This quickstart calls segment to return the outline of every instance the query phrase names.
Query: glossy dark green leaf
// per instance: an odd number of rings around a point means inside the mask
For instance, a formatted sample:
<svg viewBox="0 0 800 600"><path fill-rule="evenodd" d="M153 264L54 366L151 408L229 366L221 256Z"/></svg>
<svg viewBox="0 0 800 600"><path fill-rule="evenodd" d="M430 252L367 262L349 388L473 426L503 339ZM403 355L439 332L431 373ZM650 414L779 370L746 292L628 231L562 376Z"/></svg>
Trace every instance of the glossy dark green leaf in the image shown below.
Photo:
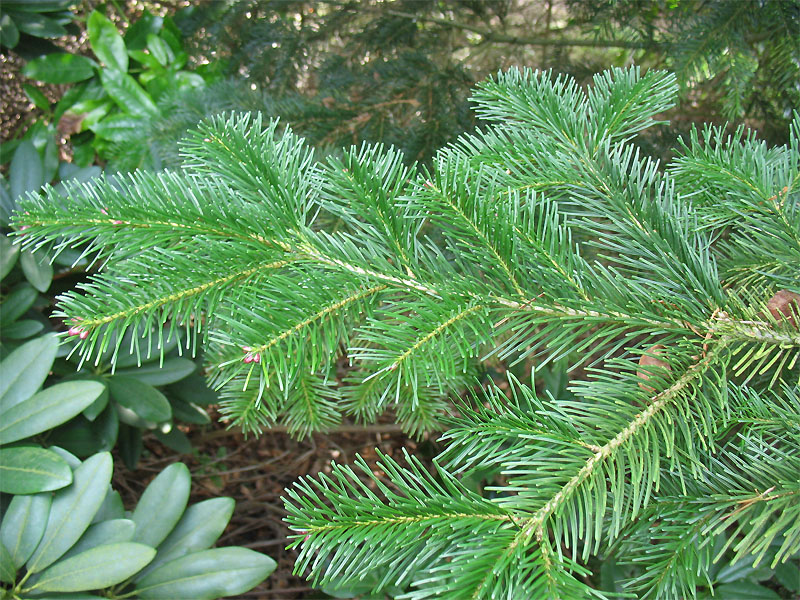
<svg viewBox="0 0 800 600"><path fill-rule="evenodd" d="M53 275L53 268L47 255L42 251L22 250L19 261L25 276L29 283L40 292L46 292L50 285Z"/></svg>
<svg viewBox="0 0 800 600"><path fill-rule="evenodd" d="M156 548L173 529L185 510L188 501L191 484L191 477L188 469L183 463L174 463L162 471L147 487L143 493L131 517L136 524L136 532L132 541L140 542Z"/></svg>
<svg viewBox="0 0 800 600"><path fill-rule="evenodd" d="M134 369L120 369L116 372L118 376L132 377L142 382L155 386L165 385L174 383L183 379L192 373L196 370L196 364L191 360L184 358L171 358L164 360L162 367L156 362L150 363Z"/></svg>
<svg viewBox="0 0 800 600"><path fill-rule="evenodd" d="M28 562L27 567L29 572L37 572L41 571L57 560L78 541L88 527L104 500L111 478L113 463L110 453L101 453L93 456L82 463L73 473L73 484L56 492L53 500L44 534L38 546Z"/></svg>
<svg viewBox="0 0 800 600"><path fill-rule="evenodd" d="M182 34L172 18L166 15L163 20L162 28L159 34L169 45L173 52L177 54L182 51Z"/></svg>
<svg viewBox="0 0 800 600"><path fill-rule="evenodd" d="M56 104L54 111L54 119L60 119L63 114L68 111L71 107L85 96L90 89L98 89L102 91L102 87L96 79L74 85L69 88L59 100Z"/></svg>
<svg viewBox="0 0 800 600"><path fill-rule="evenodd" d="M773 590L764 586L745 580L714 587L714 598L722 600L780 600L780 596Z"/></svg>
<svg viewBox="0 0 800 600"><path fill-rule="evenodd" d="M72 163L61 163L59 167L59 179L62 181L73 181L82 183L87 182L94 178L98 177L102 174L102 170L99 166L94 166L82 168Z"/></svg>
<svg viewBox="0 0 800 600"><path fill-rule="evenodd" d="M101 79L103 86L109 95L124 112L149 119L157 115L159 111L151 98L131 76L124 72L112 70L104 70L101 74Z"/></svg>
<svg viewBox="0 0 800 600"><path fill-rule="evenodd" d="M2 337L15 340L20 339L27 339L32 337L42 331L44 324L39 321L29 319L21 320L2 328Z"/></svg>
<svg viewBox="0 0 800 600"><path fill-rule="evenodd" d="M9 584L14 582L16 574L16 569L10 552L6 549L5 545L0 542L0 581Z"/></svg>
<svg viewBox="0 0 800 600"><path fill-rule="evenodd" d="M74 4L74 0L4 0L3 5L5 9L22 10L30 12L51 12L65 10Z"/></svg>
<svg viewBox="0 0 800 600"><path fill-rule="evenodd" d="M111 449L102 445L95 432L95 425L87 420L82 415L78 415L62 425L50 431L48 435L48 441L53 444L65 449L76 456L85 458L98 452Z"/></svg>
<svg viewBox="0 0 800 600"><path fill-rule="evenodd" d="M141 455L143 448L141 429L127 425L121 422L119 426L118 447L124 463L129 469L134 470L137 468L138 461Z"/></svg>
<svg viewBox="0 0 800 600"><path fill-rule="evenodd" d="M4 175L0 172L0 227L8 227L11 215L16 209L16 202L11 198L8 182ZM12 147L15 150L19 140L12 140L11 142L0 145L0 165L10 161L13 156L13 152L8 149ZM4 264L0 256L0 267Z"/></svg>
<svg viewBox="0 0 800 600"><path fill-rule="evenodd" d="M140 136L142 123L140 117L124 114L116 114L105 118L89 126L89 129L95 133L99 137L116 142L124 142L133 140Z"/></svg>
<svg viewBox="0 0 800 600"><path fill-rule="evenodd" d="M2 309L0 312L0 326L4 327L12 323L24 314L32 307L38 296L37 291L31 286L27 284L23 284L14 288L6 297L2 304ZM4 335L6 330L3 330Z"/></svg>
<svg viewBox="0 0 800 600"><path fill-rule="evenodd" d="M110 394L105 379L100 377L85 377L82 379L89 381L97 381L103 385L104 391L97 397L93 403L86 408L83 412L84 417L90 421L94 421L106 408L108 404Z"/></svg>
<svg viewBox="0 0 800 600"><path fill-rule="evenodd" d="M752 557L745 557L733 563L723 565L719 570L714 577L714 581L715 585L727 583L732 583L746 579L760 581L772 577L772 570L767 566L763 564L757 567L753 565L754 561Z"/></svg>
<svg viewBox="0 0 800 600"><path fill-rule="evenodd" d="M119 72L126 73L128 69L128 60L127 51L124 40L117 30L116 26L103 14L95 10L90 15L87 22L87 30L92 48L95 54L108 68Z"/></svg>
<svg viewBox="0 0 800 600"><path fill-rule="evenodd" d="M145 10L139 19L128 28L125 34L124 38L126 45L129 50L141 50L147 46L147 36L150 34L158 34L162 27L163 21L162 17L152 15L149 11Z"/></svg>
<svg viewBox="0 0 800 600"><path fill-rule="evenodd" d="M144 420L131 410L115 402L112 403L112 404L120 422L134 428L146 430L156 429L159 425L155 422Z"/></svg>
<svg viewBox="0 0 800 600"><path fill-rule="evenodd" d="M198 424L209 424L211 420L207 413L203 408L192 403L188 403L178 398L170 398L174 419L187 423Z"/></svg>
<svg viewBox="0 0 800 600"><path fill-rule="evenodd" d="M58 346L58 339L53 335L46 335L26 343L15 350L0 363L0 415L4 413L23 401L31 397L40 387L45 380L49 372L55 358Z"/></svg>
<svg viewBox="0 0 800 600"><path fill-rule="evenodd" d="M13 268L17 261L19 255L20 247L14 244L6 235L0 234L0 280L2 280ZM5 316L1 313L0 313L0 320Z"/></svg>
<svg viewBox="0 0 800 600"><path fill-rule="evenodd" d="M8 13L3 13L0 17L0 44L8 48L14 48L17 44L19 40L19 32L14 22Z"/></svg>
<svg viewBox="0 0 800 600"><path fill-rule="evenodd" d="M73 144L73 160L75 164L85 168L90 167L95 158L95 148L91 140L86 142Z"/></svg>
<svg viewBox="0 0 800 600"><path fill-rule="evenodd" d="M219 397L217 393L209 387L204 377L197 372L183 379L179 384L172 385L167 388L170 394L186 402L196 404L200 406L206 406L219 402Z"/></svg>
<svg viewBox="0 0 800 600"><path fill-rule="evenodd" d="M153 559L156 551L151 547L138 543L124 542L100 546L56 563L44 572L32 588L38 591L72 592L104 588L120 583L136 573Z"/></svg>
<svg viewBox="0 0 800 600"><path fill-rule="evenodd" d="M24 140L18 146L11 161L9 169L9 178L10 194L13 199L17 199L25 193L38 191L45 184L43 165L40 156L31 140Z"/></svg>
<svg viewBox="0 0 800 600"><path fill-rule="evenodd" d="M156 438L162 443L169 448L180 454L191 454L192 450L191 442L186 434L174 426L169 432L165 433L158 429L155 430Z"/></svg>
<svg viewBox="0 0 800 600"><path fill-rule="evenodd" d="M174 53L167 43L157 35L153 34L149 34L147 37L147 47L150 52L162 66L166 66L174 60Z"/></svg>
<svg viewBox="0 0 800 600"><path fill-rule="evenodd" d="M151 70L163 70L163 68L157 59L152 55L142 50L129 51L129 56Z"/></svg>
<svg viewBox="0 0 800 600"><path fill-rule="evenodd" d="M0 445L23 439L55 427L80 413L96 399L104 390L104 386L98 382L86 381L74 381L57 384L39 392L27 400L0 412Z"/></svg>
<svg viewBox="0 0 800 600"><path fill-rule="evenodd" d="M90 525L78 542L59 560L62 561L97 547L115 543L128 542L132 540L135 530L135 524L129 519L121 519L104 520Z"/></svg>
<svg viewBox="0 0 800 600"><path fill-rule="evenodd" d="M791 592L796 593L800 592L800 567L799 565L789 562L777 564L774 570L776 579L788 590Z"/></svg>
<svg viewBox="0 0 800 600"><path fill-rule="evenodd" d="M190 554L166 563L139 581L136 588L137 595L143 599L160 599L191 598L195 600L208 600L242 593L256 586L275 570L276 564L274 560L264 555L251 550L239 547L229 547L207 550Z"/></svg>
<svg viewBox="0 0 800 600"><path fill-rule="evenodd" d="M43 163L44 179L46 183L51 183L57 173L59 161L59 151L58 146L54 137L51 137L47 142L44 150Z"/></svg>
<svg viewBox="0 0 800 600"><path fill-rule="evenodd" d="M35 37L42 38L56 38L67 35L67 30L56 21L44 15L27 12L14 12L13 16L15 24L20 31Z"/></svg>
<svg viewBox="0 0 800 600"><path fill-rule="evenodd" d="M207 549L213 545L222 534L232 515L235 503L232 498L220 497L203 501L188 507L178 523L170 534L158 547L158 552L155 558L135 579L139 580L161 565L185 555Z"/></svg>
<svg viewBox="0 0 800 600"><path fill-rule="evenodd" d="M13 497L0 524L0 541L10 551L15 567L18 569L26 563L38 545L45 530L51 506L52 494L48 493L30 495L20 495Z"/></svg>
<svg viewBox="0 0 800 600"><path fill-rule="evenodd" d="M172 416L170 404L164 395L153 387L135 378L114 375L108 379L108 384L111 398L121 406L133 412L143 420L158 423L169 421Z"/></svg>
<svg viewBox="0 0 800 600"><path fill-rule="evenodd" d="M87 57L64 53L54 53L29 61L23 69L23 74L29 78L48 83L58 84L78 82L91 78L95 73L94 69L95 63Z"/></svg>
<svg viewBox="0 0 800 600"><path fill-rule="evenodd" d="M40 447L23 446L8 448L0 448L0 492L12 494L32 494L60 489L70 484L72 480L72 471L64 459L54 452Z"/></svg>
<svg viewBox="0 0 800 600"><path fill-rule="evenodd" d="M109 404L106 408L93 423L93 430L102 450L112 450L115 446L118 438L119 424L118 416L113 405Z"/></svg>
<svg viewBox="0 0 800 600"><path fill-rule="evenodd" d="M30 84L23 84L23 91L30 101L38 108L48 113L50 109L50 102L40 89Z"/></svg>

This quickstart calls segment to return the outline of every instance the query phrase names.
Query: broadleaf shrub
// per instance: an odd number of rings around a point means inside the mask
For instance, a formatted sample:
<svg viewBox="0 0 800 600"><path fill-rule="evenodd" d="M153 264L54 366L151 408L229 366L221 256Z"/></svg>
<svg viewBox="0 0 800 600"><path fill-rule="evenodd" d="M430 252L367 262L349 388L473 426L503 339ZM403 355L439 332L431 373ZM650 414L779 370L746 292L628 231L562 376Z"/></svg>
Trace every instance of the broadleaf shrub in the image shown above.
<svg viewBox="0 0 800 600"><path fill-rule="evenodd" d="M5 598L14 599L77 592L101 592L105 598L185 598L210 599L239 594L255 587L275 569L275 561L264 555L242 547L210 548L222 533L232 514L234 503L232 498L214 498L187 507L191 475L185 465L176 463L166 468L148 485L132 514L125 513L119 494L110 487L113 466L110 453L98 453L82 462L64 450L55 449L71 466L71 484L52 494L46 493L12 495L0 523L0 586Z"/></svg>

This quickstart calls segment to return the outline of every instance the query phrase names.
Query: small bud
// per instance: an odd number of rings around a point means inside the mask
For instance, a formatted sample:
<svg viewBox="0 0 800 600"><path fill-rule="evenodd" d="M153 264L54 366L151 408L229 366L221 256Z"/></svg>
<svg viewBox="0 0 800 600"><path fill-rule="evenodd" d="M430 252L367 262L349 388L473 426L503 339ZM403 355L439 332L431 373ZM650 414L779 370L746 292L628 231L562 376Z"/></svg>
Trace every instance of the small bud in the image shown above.
<svg viewBox="0 0 800 600"><path fill-rule="evenodd" d="M261 359L260 354L254 354L252 358L254 363L260 363L261 361Z"/></svg>
<svg viewBox="0 0 800 600"><path fill-rule="evenodd" d="M671 369L668 363L656 357L663 354L666 349L663 345L657 344L647 349L645 353L639 358L639 366L644 368L637 371L637 377L645 381L649 380L653 374L653 367L664 369L669 372ZM657 390L640 382L639 386L648 393L652 393Z"/></svg>
<svg viewBox="0 0 800 600"><path fill-rule="evenodd" d="M245 363L250 363L254 361L254 359L253 355L249 354L248 354L244 356L243 361Z"/></svg>
<svg viewBox="0 0 800 600"><path fill-rule="evenodd" d="M780 290L767 302L767 308L772 316L778 321L787 321L792 327L797 328L800 321L800 294L786 290Z"/></svg>
<svg viewBox="0 0 800 600"><path fill-rule="evenodd" d="M101 208L100 211L102 214L108 216L108 212L107 212L106 208Z"/></svg>
<svg viewBox="0 0 800 600"><path fill-rule="evenodd" d="M242 350L245 352L249 352L251 351L251 347L247 346L242 346Z"/></svg>
<svg viewBox="0 0 800 600"><path fill-rule="evenodd" d="M81 334L83 330L79 327L75 326L73 326L68 329L68 334L72 336Z"/></svg>
<svg viewBox="0 0 800 600"><path fill-rule="evenodd" d="M83 340L84 339L85 339L88 337L89 333L87 330L81 330L79 334L79 338Z"/></svg>

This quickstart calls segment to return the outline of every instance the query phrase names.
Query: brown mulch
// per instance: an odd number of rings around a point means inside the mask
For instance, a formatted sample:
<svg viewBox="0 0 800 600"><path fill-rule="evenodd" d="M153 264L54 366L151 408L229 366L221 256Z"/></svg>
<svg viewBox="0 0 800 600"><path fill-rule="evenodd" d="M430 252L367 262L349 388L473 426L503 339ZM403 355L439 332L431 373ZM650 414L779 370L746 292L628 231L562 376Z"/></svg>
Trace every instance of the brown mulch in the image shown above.
<svg viewBox="0 0 800 600"><path fill-rule="evenodd" d="M431 455L436 443L410 439L395 425L387 422L369 427L345 426L327 434L317 434L303 440L295 440L283 431L267 431L259 437L246 439L238 430L227 430L216 418L211 425L194 428L188 432L194 450L193 455L180 455L162 445L154 436L145 436L145 452L135 471L127 471L119 457L115 456L114 488L120 492L126 509L132 509L148 483L169 464L180 461L188 466L192 474L191 503L221 496L229 496L237 500L233 516L216 546L244 546L268 555L278 562L277 570L259 586L237 598L252 600L291 600L329 597L313 590L305 579L292 573L297 550L286 550L291 532L283 519L286 514L280 497L300 477L330 471L332 461L352 465L356 455L361 455L372 468L378 459L376 448L405 465L401 450L405 448L413 455Z"/></svg>

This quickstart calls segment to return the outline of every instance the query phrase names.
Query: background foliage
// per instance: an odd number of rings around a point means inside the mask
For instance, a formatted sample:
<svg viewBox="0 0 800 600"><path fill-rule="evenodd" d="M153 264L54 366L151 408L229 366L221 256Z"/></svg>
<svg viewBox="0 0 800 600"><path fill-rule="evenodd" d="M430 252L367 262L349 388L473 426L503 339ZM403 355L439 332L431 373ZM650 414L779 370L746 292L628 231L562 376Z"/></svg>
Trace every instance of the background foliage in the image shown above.
<svg viewBox="0 0 800 600"><path fill-rule="evenodd" d="M208 422L201 406L216 399L201 383L194 363L177 354L181 345L210 344L207 361L223 367L206 373L224 387L223 413L253 432L279 421L296 435L338 426L343 416L370 423L388 408L408 432L417 434L447 427L450 444L430 484L386 458L383 468L400 491L386 519L418 519L401 498L423 496L433 511L440 500L467 512L500 509L510 522L527 517L528 504L499 500L526 485L521 463L546 459L519 454L503 435L487 433L511 423L518 434L544 438L555 448L583 429L581 411L596 401L582 384L567 386L566 368L583 381L600 360L653 390L698 355L689 340L713 321L725 293L712 286L714 266L725 290L732 286L748 290L734 310L743 319L782 318L768 307L775 290L797 290L796 276L782 267L795 261L796 231L776 229L760 205L777 203L791 214L796 198L784 164L797 147L788 132L792 108L799 105L800 7L794 2L291 2L273 0L204 3L180 9L153 5L130 20L115 4L42 3L42 10L4 2L1 26L3 44L30 59L24 72L39 80L61 85L58 101L30 81L24 92L43 113L3 147L3 233L22 193L37 191L44 182L72 181L47 197L51 211L63 194L78 202L89 188L77 185L105 170L108 177L82 227L100 240L67 250L61 238L69 230L54 222L47 227L54 244L21 251L2 238L2 346L4 356L30 337L55 328L99 345L77 376L62 355L57 358L50 384L67 380L102 383L101 403L37 437L44 446L57 443L86 458L119 442L120 455L133 468L141 450L141 431L151 430L177 451L188 452L187 439L171 420ZM540 546L541 561L557 550L562 574L592 569L591 584L608 591L760 597L797 592L783 545L757 546L768 566L753 565L744 555L791 496L796 469L790 451L783 472L740 456L765 456L764 444L783 453L796 415L796 387L763 395L781 381L797 381L791 343L747 345L733 358L726 410L741 421L692 416L718 454L690 471L737 473L744 487L726 481L693 488L671 470L648 479L645 465L618 468L641 474L643 488L634 487L628 512L653 495L629 528L597 523L559 545L562 521L555 520L553 546ZM309 524L343 517L309 506L303 496L334 494L305 483L288 508L302 548L300 563L329 594L350 596L376 590L401 595L412 580L423 598L434 581L459 594L457 585L444 581L420 552L404 578L377 562L369 581L346 569L354 555ZM668 68L676 73L681 102L677 111L671 83L653 92L650 116L673 119L670 128L648 129L614 94L623 93L600 77L586 105L569 79L556 79L554 96L544 84L496 109L505 92L487 84L477 96L479 112L467 100L473 83L513 64L552 68L584 85L610 64ZM155 248L170 238L165 229L148 240L145 254L133 232L129 241L120 230L153 215L125 213L120 192L146 199L159 190L181 197L159 211L211 203L199 211L242 235L224 251L214 252L218 270L198 272L192 245L162 255ZM571 143L590 163L608 151L615 201L667 181L692 192L702 231L668 227L686 217L673 210L655 230L661 238L630 231L601 207L603 162L587 172L553 158ZM54 295L82 282L84 290L114 296L116 276L148 286L148 301L166 309L132 335L139 311L123 324L49 321ZM644 260L648 265L673 254L689 262L658 276L687 277L712 299L712 305L675 303L665 314L635 298L654 275L635 280L640 288L621 294L614 273L628 280ZM645 322L622 319L598 339L573 315L519 321L503 311L532 311L558 299L558 309L587 310L587 286L603 291L620 316L635 307ZM441 418L450 411L448 400L474 385L478 376L499 386L486 399L502 421L462 405L460 422ZM335 500L357 511L377 501L359 496L358 478L370 480L370 470L333 472L339 481ZM634 233L636 256L607 264L619 245L603 245L609 231L577 220L610 219L611 230L624 237ZM720 505L754 506L751 535L714 521ZM155 170L182 164L178 140L189 157L189 179L139 175L130 180L111 174L139 167ZM523 123L564 128L545 152L526 141ZM228 333L205 337L214 323L181 331L175 325L198 310L216 315ZM763 492L761 500L779 508L758 513L760 505L744 483L788 482L788 497ZM253 217L247 198L275 204L267 225L246 229L239 214ZM93 260L127 258L109 279L86 284ZM689 541L674 542L686 519L697 514L697 501L714 498ZM530 189L571 207L565 214L531 210ZM86 30L89 45L65 55L57 44L64 31ZM768 149L747 133L724 128L724 120L744 120L775 145ZM227 110L251 113L251 119L212 119L199 134L188 133L203 118ZM632 154L668 158L677 154L665 181L654 164ZM717 207L720 193L750 200L726 215ZM569 414L564 422L529 422L533 406L542 414ZM216 214L209 207L233 192L243 200ZM142 277L142 268L174 269L179 278ZM478 550L489 553L504 540L503 525ZM558 291L532 302L531 281ZM546 97L563 115L527 109ZM527 266L550 256L550 265L532 279ZM188 280L200 284L200 294L174 294ZM583 496L587 524L600 495ZM587 181L587 188L559 184L553 175ZM131 295L115 305L126 312L139 291L121 287ZM691 132L691 122L715 122L719 128ZM477 199L496 194L503 200L489 210ZM731 237L732 227L745 215L750 228ZM468 440L478 430L494 455ZM664 297L690 292L687 287L663 286ZM340 345L350 343L351 369L341 360ZM463 461L470 452L484 457L491 467ZM277 239L274 252L260 255L263 240ZM508 123L489 131L478 116ZM264 306L265 276L277 286ZM122 244L120 254L103 254L103 244ZM672 192L651 192L662 209ZM371 532L358 552L376 551ZM151 340L167 342L165 363ZM697 253L704 243L714 246L712 259ZM277 157L277 165L262 166L263 155ZM583 593L556 575L571 595ZM302 361L289 363L285 354L297 352ZM243 322L241 303L254 308ZM623 362L641 355L644 367ZM256 134L269 117L282 118Z"/></svg>

